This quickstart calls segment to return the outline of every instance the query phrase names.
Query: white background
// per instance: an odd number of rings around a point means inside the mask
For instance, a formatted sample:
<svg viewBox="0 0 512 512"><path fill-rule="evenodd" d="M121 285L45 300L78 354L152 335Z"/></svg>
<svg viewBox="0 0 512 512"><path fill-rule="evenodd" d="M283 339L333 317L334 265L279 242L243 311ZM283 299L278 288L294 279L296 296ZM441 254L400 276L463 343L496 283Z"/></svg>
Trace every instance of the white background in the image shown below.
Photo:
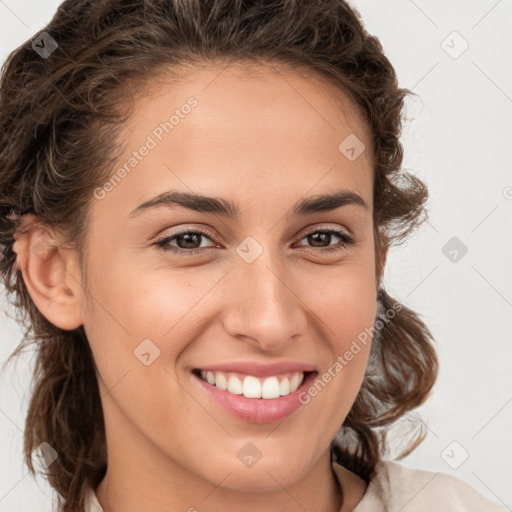
<svg viewBox="0 0 512 512"><path fill-rule="evenodd" d="M392 296L420 313L434 335L442 369L432 397L415 414L428 426L428 436L418 449L401 462L416 468L450 473L468 482L483 495L512 511L512 373L509 368L512 358L512 65L512 0L386 0L351 0L360 11L369 32L378 36L397 71L400 85L415 91L421 98L409 99L403 141L405 152L404 168L420 176L430 188L429 221L409 242L389 255L384 285ZM22 431L27 405L31 366L30 357L24 357L0 376L0 512L29 511L51 511L52 491L43 479L32 480L22 462ZM48 22L61 2L57 0L0 0L0 59L2 64L10 51L28 39ZM4 293L0 307L0 363L4 362L21 338L20 328L2 312L8 309ZM454 263L441 250L452 237L457 237L469 250ZM451 58L465 42L452 32L457 31L470 46L459 58ZM469 456L459 467L466 452Z"/></svg>

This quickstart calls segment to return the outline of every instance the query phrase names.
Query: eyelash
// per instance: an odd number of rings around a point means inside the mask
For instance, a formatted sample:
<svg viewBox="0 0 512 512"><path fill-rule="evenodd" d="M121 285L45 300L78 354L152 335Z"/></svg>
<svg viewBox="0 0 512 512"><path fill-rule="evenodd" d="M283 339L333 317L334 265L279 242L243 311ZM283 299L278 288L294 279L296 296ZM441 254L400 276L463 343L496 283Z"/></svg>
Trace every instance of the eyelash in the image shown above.
<svg viewBox="0 0 512 512"><path fill-rule="evenodd" d="M178 237L187 234L201 235L211 240L211 238L209 234L201 230L185 230L180 232L176 233L171 236L164 237L153 243L158 249L166 252L170 251L182 256L189 256L201 254L202 249L189 249L191 250L177 248L167 245ZM338 245L328 248L319 248L320 251L330 253L340 251L355 243L354 239L343 231L332 228L327 228L325 229L318 229L305 234L299 241L312 234L321 233L333 234L339 237L342 241ZM205 249L213 248L211 246Z"/></svg>

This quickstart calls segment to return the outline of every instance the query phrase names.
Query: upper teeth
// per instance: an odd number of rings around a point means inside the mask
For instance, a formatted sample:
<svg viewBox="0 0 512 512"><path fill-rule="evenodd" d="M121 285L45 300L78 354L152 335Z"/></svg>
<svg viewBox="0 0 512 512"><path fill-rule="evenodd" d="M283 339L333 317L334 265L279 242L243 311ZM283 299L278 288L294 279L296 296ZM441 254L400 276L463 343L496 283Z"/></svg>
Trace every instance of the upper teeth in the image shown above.
<svg viewBox="0 0 512 512"><path fill-rule="evenodd" d="M258 398L269 399L276 398L287 395L294 392L302 382L304 377L304 372L297 372L263 378L235 373L227 373L218 371L214 372L201 370L201 378L210 384L234 394L242 394L248 398Z"/></svg>

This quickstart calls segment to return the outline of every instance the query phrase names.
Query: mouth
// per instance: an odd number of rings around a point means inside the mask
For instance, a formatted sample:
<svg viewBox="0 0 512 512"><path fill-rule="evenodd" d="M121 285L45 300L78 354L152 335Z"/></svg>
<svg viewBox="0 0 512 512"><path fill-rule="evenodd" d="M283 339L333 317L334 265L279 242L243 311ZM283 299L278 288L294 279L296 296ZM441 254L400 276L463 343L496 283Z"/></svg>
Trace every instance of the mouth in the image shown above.
<svg viewBox="0 0 512 512"><path fill-rule="evenodd" d="M278 399L293 394L310 375L317 373L316 371L300 371L288 372L262 377L237 372L213 371L196 368L191 372L197 377L210 386L233 395L240 395L250 399L256 399L267 400Z"/></svg>

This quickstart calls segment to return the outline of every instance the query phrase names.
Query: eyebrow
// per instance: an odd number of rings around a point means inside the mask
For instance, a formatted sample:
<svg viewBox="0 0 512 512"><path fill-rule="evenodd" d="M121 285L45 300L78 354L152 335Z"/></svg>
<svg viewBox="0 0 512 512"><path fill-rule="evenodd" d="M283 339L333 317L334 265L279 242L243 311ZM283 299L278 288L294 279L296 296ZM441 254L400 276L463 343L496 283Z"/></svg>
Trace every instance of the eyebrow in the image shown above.
<svg viewBox="0 0 512 512"><path fill-rule="evenodd" d="M189 209L200 212L219 214L231 219L238 219L240 214L240 209L237 203L221 198L174 191L167 191L147 201L146 201L134 209L129 215L130 218L140 215L143 212L158 206L164 205L169 206L177 205ZM331 211L344 206L351 205L359 206L366 210L370 209L362 197L352 191L344 190L340 190L336 192L328 194L323 194L305 198L297 202L292 208L287 217L311 215L315 213Z"/></svg>

